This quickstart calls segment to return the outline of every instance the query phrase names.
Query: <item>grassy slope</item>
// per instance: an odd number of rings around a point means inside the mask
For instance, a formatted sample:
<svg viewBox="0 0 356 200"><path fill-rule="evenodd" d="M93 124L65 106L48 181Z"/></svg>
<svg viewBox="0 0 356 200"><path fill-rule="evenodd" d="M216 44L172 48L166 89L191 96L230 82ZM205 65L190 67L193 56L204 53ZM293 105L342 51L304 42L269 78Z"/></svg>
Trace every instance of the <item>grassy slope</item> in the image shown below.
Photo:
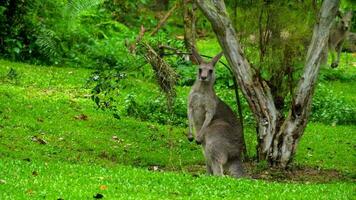
<svg viewBox="0 0 356 200"><path fill-rule="evenodd" d="M0 87L0 158L0 179L6 180L6 184L0 184L0 199L14 198L21 199L29 196L71 199L89 198L98 191L101 184L108 185L108 189L100 192L108 197L139 198L178 198L191 196L197 198L203 195L208 198L225 197L233 198L240 197L248 198L277 197L279 190L290 198L298 196L328 198L350 198L354 193L355 186L351 183L305 184L268 183L261 181L224 179L204 176L198 178L184 173L193 165L204 163L199 147L186 141L184 134L185 129L142 122L128 118L117 120L107 113L95 110L92 101L87 98L88 91L83 86L90 71L83 69L41 67L0 61L0 77L6 75L11 67L15 69L19 76L17 82L1 78ZM296 163L330 169L337 169L347 173L355 174L355 151L354 146L356 126L339 126L333 127L320 124L309 124L299 148ZM182 173L159 173L146 171L147 167L153 165L176 171ZM47 141L45 146L31 140L34 135ZM248 133L250 149L252 149L254 136L251 129ZM81 113L87 116L87 120L80 120ZM114 134L121 140L112 140ZM33 170L37 172L37 176L32 175ZM126 167L127 165L142 168ZM145 83L141 83L143 88Z"/></svg>

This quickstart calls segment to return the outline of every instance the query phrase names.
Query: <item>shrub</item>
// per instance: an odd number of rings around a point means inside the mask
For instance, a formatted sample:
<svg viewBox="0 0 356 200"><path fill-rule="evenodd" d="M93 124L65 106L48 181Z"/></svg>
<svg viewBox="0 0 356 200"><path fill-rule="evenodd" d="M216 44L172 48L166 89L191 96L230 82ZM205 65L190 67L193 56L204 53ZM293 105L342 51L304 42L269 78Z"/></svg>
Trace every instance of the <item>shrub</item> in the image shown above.
<svg viewBox="0 0 356 200"><path fill-rule="evenodd" d="M3 57L10 59L50 65L62 65L92 68L101 68L109 66L128 66L126 62L127 52L124 45L125 39L130 39L134 36L127 27L122 24L111 19L110 13L105 10L102 0L77 0L69 1L53 0L49 1L45 0L36 0L34 1L7 1L0 3L0 52Z"/></svg>
<svg viewBox="0 0 356 200"><path fill-rule="evenodd" d="M320 83L317 88L316 93L313 99L312 111L310 119L313 121L326 123L349 124L356 124L356 105L350 103L341 95L334 92L326 86L324 84Z"/></svg>
<svg viewBox="0 0 356 200"><path fill-rule="evenodd" d="M349 73L345 70L354 70L352 69L342 68L330 69L330 68L328 65L327 68L322 68L320 72L320 77L322 81L336 81L338 80L342 82L347 82L356 81L356 74L354 73Z"/></svg>
<svg viewBox="0 0 356 200"><path fill-rule="evenodd" d="M167 102L164 96L161 95L154 98L148 98L142 102L138 101L136 95L128 94L125 99L125 109L126 115L137 118L141 120L146 121L156 122L162 124L168 124L178 126L186 126L187 124L186 98L180 97L176 97L174 104L170 112L167 107Z"/></svg>

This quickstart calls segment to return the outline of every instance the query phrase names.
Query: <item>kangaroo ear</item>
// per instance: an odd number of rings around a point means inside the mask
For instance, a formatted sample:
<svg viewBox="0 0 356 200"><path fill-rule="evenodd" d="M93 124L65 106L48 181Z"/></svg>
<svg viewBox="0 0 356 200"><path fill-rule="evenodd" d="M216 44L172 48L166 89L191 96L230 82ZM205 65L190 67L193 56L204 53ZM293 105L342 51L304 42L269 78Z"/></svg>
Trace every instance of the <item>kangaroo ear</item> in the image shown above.
<svg viewBox="0 0 356 200"><path fill-rule="evenodd" d="M203 63L203 59L202 58L196 50L194 46L191 47L192 54L195 58L200 66L201 63Z"/></svg>
<svg viewBox="0 0 356 200"><path fill-rule="evenodd" d="M214 67L216 64L219 60L223 54L223 52L221 52L215 56L210 63L211 63Z"/></svg>
<svg viewBox="0 0 356 200"><path fill-rule="evenodd" d="M340 18L340 20L343 16L342 12L339 10L338 9L336 16Z"/></svg>

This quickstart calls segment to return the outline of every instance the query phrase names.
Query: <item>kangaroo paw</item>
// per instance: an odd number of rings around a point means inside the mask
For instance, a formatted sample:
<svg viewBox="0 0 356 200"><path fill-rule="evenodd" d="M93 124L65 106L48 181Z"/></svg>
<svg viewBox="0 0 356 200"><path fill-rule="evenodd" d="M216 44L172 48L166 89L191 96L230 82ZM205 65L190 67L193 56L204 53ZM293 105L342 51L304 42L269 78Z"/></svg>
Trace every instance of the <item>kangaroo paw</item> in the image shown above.
<svg viewBox="0 0 356 200"><path fill-rule="evenodd" d="M203 138L201 134L199 133L198 133L195 139L197 144L201 144L203 140Z"/></svg>
<svg viewBox="0 0 356 200"><path fill-rule="evenodd" d="M189 142L191 142L195 139L194 138L191 133L190 134L189 132L187 137Z"/></svg>

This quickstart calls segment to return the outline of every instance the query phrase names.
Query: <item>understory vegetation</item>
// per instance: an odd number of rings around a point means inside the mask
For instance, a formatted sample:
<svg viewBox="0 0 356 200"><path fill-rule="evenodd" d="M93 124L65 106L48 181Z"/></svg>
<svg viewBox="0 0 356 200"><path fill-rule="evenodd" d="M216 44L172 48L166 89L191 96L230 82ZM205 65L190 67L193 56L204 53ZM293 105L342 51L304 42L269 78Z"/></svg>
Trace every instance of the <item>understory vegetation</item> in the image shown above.
<svg viewBox="0 0 356 200"><path fill-rule="evenodd" d="M169 123L164 125L122 115L120 119L115 118L110 111L98 109L91 99L90 90L86 88L87 78L92 74L92 70L78 68L34 66L6 61L0 61L0 112L0 157L1 199L46 198L56 198L71 199L90 198L98 193L110 198L181 198L198 198L202 195L212 199L219 198L294 198L298 197L347 199L353 196L354 186L352 182L355 178L354 157L355 126L312 122L308 126L300 145L292 172L282 173L278 171L272 171L263 163L252 163L246 166L249 176L260 180L243 179L238 181L228 178L215 178L205 176L204 159L199 146L186 140L186 127ZM131 78L121 90L119 96L122 101L127 101L127 96L136 94L138 100L145 90L150 90L153 98L159 95L159 89L152 82ZM254 157L255 135L253 128L249 126L246 129L246 140L250 156ZM334 94L342 94L339 81L323 82ZM186 95L187 87L178 88L179 94ZM354 95L345 96L345 101L353 102ZM127 111L128 104L122 103L122 111ZM278 191L285 191L286 196L278 196ZM353 80L344 85L356 85ZM251 190L261 191L256 193Z"/></svg>
<svg viewBox="0 0 356 200"><path fill-rule="evenodd" d="M245 136L249 160L245 162L246 177L238 180L227 177L210 177L205 174L205 160L200 146L187 140L187 96L196 78L197 67L187 59L189 51L183 39L182 12L178 1L141 0L137 1L93 0L43 0L23 1L5 0L0 3L0 199L89 199L93 198L116 199L349 199L355 198L356 160L356 53L342 53L339 68L333 69L326 65L321 67L308 124L291 166L286 170L272 169L266 161L258 162L256 152L256 121L240 89ZM283 113L287 113L292 100L290 87L295 86L301 75L305 50L309 41L316 14L309 10L305 18L283 9L285 5L299 13L310 8L317 9L320 3L277 1L265 7L261 0L256 7L252 7L250 2L237 0L238 7L234 22L237 29L241 30L239 37L254 68L269 84L281 87L277 95L283 96ZM234 83L224 56L216 67L215 93L237 113ZM207 60L221 51L208 22L200 12L196 12L197 49ZM262 24L263 28L287 34L295 33L288 41L280 38L265 42L264 57L260 55L257 39L258 18L248 20L247 16L258 16L262 7L261 17L269 17L271 13L278 13ZM168 92L164 90L155 69L147 60L147 48L149 44L164 60L175 78ZM178 7L157 32L153 34L154 29L170 7ZM282 71L281 65L294 67L288 78L286 71L280 78L272 75ZM353 6L350 0L341 2L341 9L346 10ZM226 1L229 12L233 15L234 2ZM145 29L145 34L139 39L141 29ZM170 2L165 6L160 7L160 2ZM294 24L289 23L290 19L296 20ZM246 16L238 9L244 9Z"/></svg>

